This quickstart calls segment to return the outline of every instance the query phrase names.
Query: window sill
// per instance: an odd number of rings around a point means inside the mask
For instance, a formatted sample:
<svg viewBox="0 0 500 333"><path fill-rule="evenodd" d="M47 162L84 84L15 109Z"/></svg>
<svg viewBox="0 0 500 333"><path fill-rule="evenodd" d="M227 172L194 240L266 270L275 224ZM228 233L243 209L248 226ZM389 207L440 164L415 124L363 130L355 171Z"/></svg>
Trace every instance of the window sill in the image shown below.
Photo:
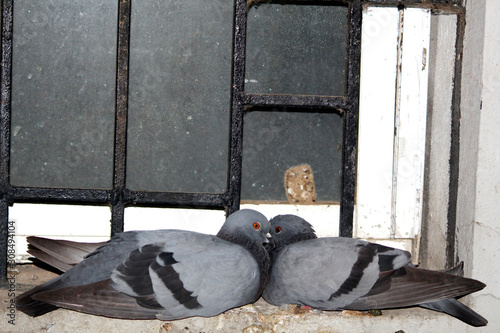
<svg viewBox="0 0 500 333"><path fill-rule="evenodd" d="M336 311L300 310L293 306L276 307L269 304L260 298L256 303L239 308L230 310L218 316L207 318L197 317L168 322L164 322L156 320L122 320L88 315L72 311L60 309L37 318L31 318L18 311L16 313L15 327L7 327L7 331L49 331L68 332L73 331L88 332L132 331L139 332L274 332L396 332L400 331L409 332L460 332L466 330L467 325L449 316L420 308L411 308L396 310L383 310L381 316L374 316L366 312L348 312ZM53 275L35 267L25 265L19 267L20 274L16 276L16 283L19 289L18 294L30 288L32 284L40 284ZM8 290L0 289L0 298L3 304L9 303ZM6 316L7 307L3 307L0 311L2 316Z"/></svg>

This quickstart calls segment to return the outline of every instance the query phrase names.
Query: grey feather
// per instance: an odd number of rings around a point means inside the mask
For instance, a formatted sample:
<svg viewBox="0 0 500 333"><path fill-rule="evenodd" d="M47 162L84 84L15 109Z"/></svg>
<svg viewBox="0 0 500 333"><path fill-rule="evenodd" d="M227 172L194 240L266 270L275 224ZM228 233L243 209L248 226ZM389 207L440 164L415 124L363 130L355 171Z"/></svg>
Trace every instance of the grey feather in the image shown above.
<svg viewBox="0 0 500 333"><path fill-rule="evenodd" d="M476 327L485 326L488 322L486 319L465 305L454 298L450 298L429 303L425 303L419 304L419 306L436 311L442 312L448 314L457 318L471 325Z"/></svg>
<svg viewBox="0 0 500 333"><path fill-rule="evenodd" d="M40 237L31 236L27 237L28 247L28 253L49 265L56 268L62 272L64 272L83 260L86 256L105 244L107 242L93 243L87 243L62 240L57 240Z"/></svg>
<svg viewBox="0 0 500 333"><path fill-rule="evenodd" d="M241 210L231 215L225 222L217 236L179 230L135 231L119 234L87 256L84 260L55 279L18 297L17 302L18 309L32 316L37 316L60 307L92 314L118 318L139 319L159 318L166 321L194 316L212 316L232 308L251 303L258 298L267 278L269 258L263 244L268 242L270 226L264 215L252 210Z"/></svg>
<svg viewBox="0 0 500 333"><path fill-rule="evenodd" d="M485 319L454 299L482 289L486 286L478 281L460 276L463 272L463 264L446 272L433 271L416 268L409 264L410 256L408 252L355 239L334 237L326 238L317 238L311 225L300 217L292 215L279 215L271 220L272 237L277 245L275 249L269 248L272 260L270 278L262 296L271 303L277 305L290 303L306 305L323 310L339 310L343 309L360 310L380 309L419 306L447 313L473 326L483 326L487 323Z"/></svg>

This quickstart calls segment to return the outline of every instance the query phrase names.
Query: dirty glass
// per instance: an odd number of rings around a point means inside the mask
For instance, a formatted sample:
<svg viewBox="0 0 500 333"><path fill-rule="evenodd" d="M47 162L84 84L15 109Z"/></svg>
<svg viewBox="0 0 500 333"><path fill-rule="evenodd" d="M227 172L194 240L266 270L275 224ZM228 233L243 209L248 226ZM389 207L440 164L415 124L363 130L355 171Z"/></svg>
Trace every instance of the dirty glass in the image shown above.
<svg viewBox="0 0 500 333"><path fill-rule="evenodd" d="M185 0L181 1L135 1L132 7L130 52L129 113L127 171L127 187L136 190L176 191L189 192L224 192L227 186L227 176L230 104L232 31L234 3L230 0L200 1Z"/></svg>
<svg viewBox="0 0 500 333"><path fill-rule="evenodd" d="M255 111L245 114L244 123L243 157L242 176L242 200L267 200L288 201L285 192L284 178L286 170L297 165L308 164L312 168L317 201L340 201L341 195L342 146L343 138L343 118L339 114L331 113L305 112Z"/></svg>
<svg viewBox="0 0 500 333"><path fill-rule="evenodd" d="M247 25L247 50L245 90L249 93L319 95L344 96L346 89L346 75L348 31L348 8L343 6L303 5L259 4L250 7Z"/></svg>
<svg viewBox="0 0 500 333"><path fill-rule="evenodd" d="M19 186L82 188L110 188L112 184L113 156L113 135L116 53L117 1L108 0L48 1L14 0L14 20L11 133L11 184Z"/></svg>

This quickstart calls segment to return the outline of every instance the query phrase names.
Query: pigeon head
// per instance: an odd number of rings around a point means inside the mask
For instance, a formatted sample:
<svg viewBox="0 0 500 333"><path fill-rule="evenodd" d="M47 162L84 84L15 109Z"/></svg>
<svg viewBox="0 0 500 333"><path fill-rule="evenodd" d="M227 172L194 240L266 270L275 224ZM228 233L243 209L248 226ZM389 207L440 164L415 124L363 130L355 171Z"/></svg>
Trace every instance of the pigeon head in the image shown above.
<svg viewBox="0 0 500 333"><path fill-rule="evenodd" d="M246 243L251 243L268 244L271 238L270 231L271 227L267 218L262 214L254 210L248 209L244 209L235 212L228 217L217 235L219 237L231 242L243 245Z"/></svg>
<svg viewBox="0 0 500 333"><path fill-rule="evenodd" d="M271 235L276 247L274 250L278 251L284 246L305 240L317 238L312 225L302 218L295 215L278 215L270 220L271 228Z"/></svg>

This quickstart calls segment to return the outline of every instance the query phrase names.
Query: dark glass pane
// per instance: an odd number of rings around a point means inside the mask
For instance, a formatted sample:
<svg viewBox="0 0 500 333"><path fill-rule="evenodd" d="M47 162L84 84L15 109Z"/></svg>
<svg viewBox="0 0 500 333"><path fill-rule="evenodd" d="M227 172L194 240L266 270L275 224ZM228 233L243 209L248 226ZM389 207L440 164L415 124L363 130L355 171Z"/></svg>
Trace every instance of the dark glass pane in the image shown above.
<svg viewBox="0 0 500 333"><path fill-rule="evenodd" d="M340 115L331 113L287 112L271 112L258 111L245 114L244 124L242 192L242 200L273 200L286 201L284 178L286 169L303 164L309 164L314 172L314 180L317 197L317 201L340 201L341 193L343 119Z"/></svg>
<svg viewBox="0 0 500 333"><path fill-rule="evenodd" d="M112 0L48 1L15 0L14 7L13 70L12 97L11 167L11 184L21 186L84 188L108 188L112 187L114 110L116 54L117 1Z"/></svg>
<svg viewBox="0 0 500 333"><path fill-rule="evenodd" d="M348 7L338 6L282 5L274 4L262 4L250 8L248 16L247 41L247 54L245 88L246 92L253 93L320 95L343 96L346 90L346 62L348 34Z"/></svg>
<svg viewBox="0 0 500 333"><path fill-rule="evenodd" d="M127 187L136 190L176 191L189 192L222 192L226 189L228 154L233 8L233 2L229 0L203 1L184 0L180 1L157 1L135 2L132 8L129 113L127 172Z"/></svg>

